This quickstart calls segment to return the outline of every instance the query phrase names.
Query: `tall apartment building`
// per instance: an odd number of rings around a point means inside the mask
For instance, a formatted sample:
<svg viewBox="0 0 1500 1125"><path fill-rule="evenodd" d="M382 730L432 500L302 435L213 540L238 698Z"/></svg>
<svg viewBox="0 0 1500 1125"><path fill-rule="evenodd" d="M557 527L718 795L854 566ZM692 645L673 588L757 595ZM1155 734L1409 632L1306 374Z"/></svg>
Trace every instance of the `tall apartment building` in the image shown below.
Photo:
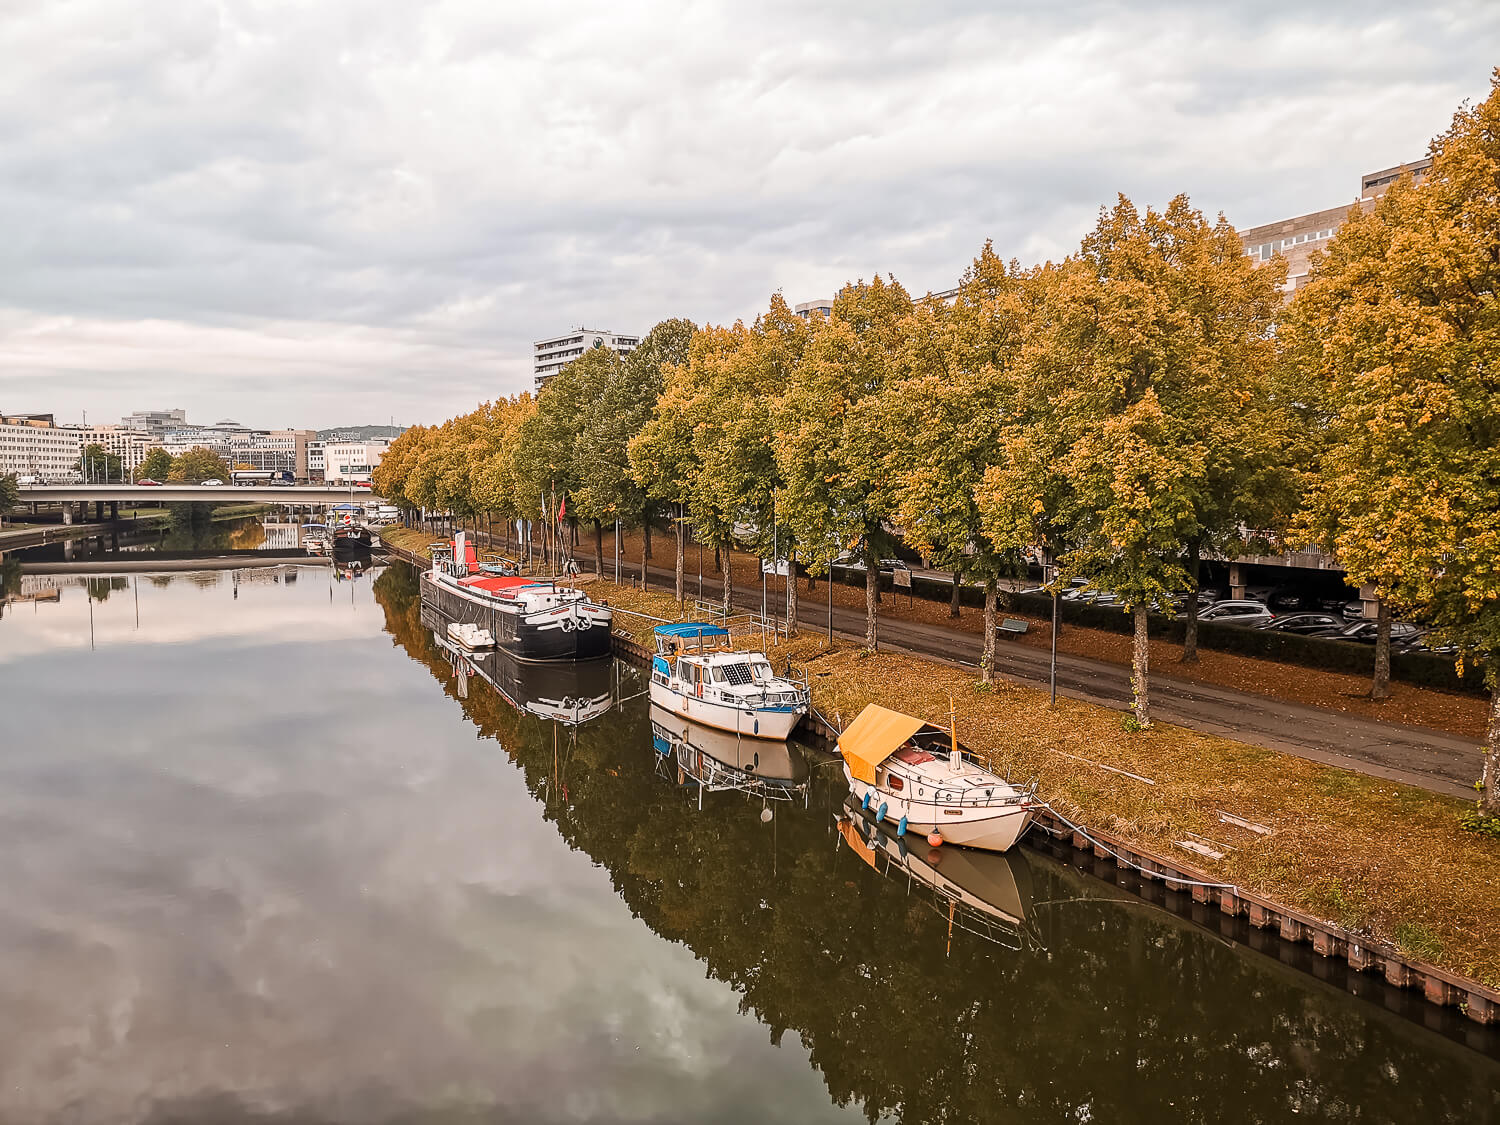
<svg viewBox="0 0 1500 1125"><path fill-rule="evenodd" d="M1309 279L1312 251L1324 249L1355 205L1368 212L1376 201L1403 173L1410 172L1418 183L1424 178L1431 165L1429 158L1365 174L1362 178L1359 198L1350 203L1247 229L1240 232L1247 254L1258 265L1279 256L1287 262L1288 272L1283 291L1288 297Z"/></svg>
<svg viewBox="0 0 1500 1125"><path fill-rule="evenodd" d="M579 327L566 334L535 342L533 346L533 367L534 389L537 393L569 363L591 348L608 348L622 357L629 355L641 343L638 336L616 334L606 330L594 330Z"/></svg>
<svg viewBox="0 0 1500 1125"><path fill-rule="evenodd" d="M50 416L36 415L9 415L0 426L0 475L11 475L40 482L55 481L65 482L73 479L80 451L77 432L50 423Z"/></svg>

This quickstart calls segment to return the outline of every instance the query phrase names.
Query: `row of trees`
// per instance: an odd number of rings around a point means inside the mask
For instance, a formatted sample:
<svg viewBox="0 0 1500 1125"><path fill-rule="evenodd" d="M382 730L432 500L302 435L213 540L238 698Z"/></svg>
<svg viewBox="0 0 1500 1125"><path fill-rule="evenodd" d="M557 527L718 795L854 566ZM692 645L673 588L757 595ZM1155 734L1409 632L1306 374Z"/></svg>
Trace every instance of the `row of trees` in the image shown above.
<svg viewBox="0 0 1500 1125"><path fill-rule="evenodd" d="M397 440L375 476L382 494L408 506L542 516L549 486L567 494L569 517L648 524L653 505L677 530L679 597L686 532L720 549L741 544L769 557L773 534L782 555L820 573L841 553L857 551L867 564L867 645L877 645L878 562L895 531L938 565L971 575L986 587L984 679L992 678L998 579L1019 568L1023 548L1041 545L1065 579L1079 574L1119 595L1134 617L1135 722L1149 726L1148 610L1195 586L1202 554L1240 554L1251 537L1319 543L1334 551L1354 582L1376 586L1386 653L1391 605L1437 625L1468 662L1482 662L1495 695L1483 785L1491 809L1500 800L1500 305L1500 84L1484 104L1462 110L1433 147L1434 164L1424 183L1399 182L1367 213L1357 207L1293 301L1282 303L1283 264L1254 267L1227 220L1209 221L1182 196L1158 213L1120 198L1067 260L1026 269L984 246L951 302L912 298L893 278L847 285L827 318L803 321L777 296L752 324L702 328L666 321L624 362L602 349L579 358L537 399L522 395ZM1185 659L1195 659L1195 599L1190 598Z"/></svg>
<svg viewBox="0 0 1500 1125"><path fill-rule="evenodd" d="M205 447L194 447L174 457L158 446L150 449L133 475L125 471L121 457L97 444L89 444L82 450L74 468L88 481L107 482L145 479L195 483L211 479L227 480L230 475L229 467L222 457Z"/></svg>

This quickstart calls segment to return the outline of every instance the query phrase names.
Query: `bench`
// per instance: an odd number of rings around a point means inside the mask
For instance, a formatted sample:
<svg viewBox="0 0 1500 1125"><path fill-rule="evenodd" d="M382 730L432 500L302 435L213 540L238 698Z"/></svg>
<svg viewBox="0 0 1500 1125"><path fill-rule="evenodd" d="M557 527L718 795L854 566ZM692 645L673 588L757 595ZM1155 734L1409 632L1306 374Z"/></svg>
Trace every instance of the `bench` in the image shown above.
<svg viewBox="0 0 1500 1125"><path fill-rule="evenodd" d="M1024 619L1004 618L998 626L998 632L1020 635L1026 633L1029 628L1029 623Z"/></svg>

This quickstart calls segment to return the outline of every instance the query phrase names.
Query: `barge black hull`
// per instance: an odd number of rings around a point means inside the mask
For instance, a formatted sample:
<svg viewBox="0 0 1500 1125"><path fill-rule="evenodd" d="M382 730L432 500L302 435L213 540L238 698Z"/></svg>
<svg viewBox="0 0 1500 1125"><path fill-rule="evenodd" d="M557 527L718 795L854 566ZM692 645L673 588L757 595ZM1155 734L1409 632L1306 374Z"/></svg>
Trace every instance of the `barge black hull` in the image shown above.
<svg viewBox="0 0 1500 1125"><path fill-rule="evenodd" d="M612 653L610 630L607 626L567 630L554 625L548 629L527 622L521 615L478 603L441 586L424 573L421 582L421 596L424 604L433 607L449 621L475 624L489 630L495 639L496 647L515 659L530 662L574 662L600 659Z"/></svg>

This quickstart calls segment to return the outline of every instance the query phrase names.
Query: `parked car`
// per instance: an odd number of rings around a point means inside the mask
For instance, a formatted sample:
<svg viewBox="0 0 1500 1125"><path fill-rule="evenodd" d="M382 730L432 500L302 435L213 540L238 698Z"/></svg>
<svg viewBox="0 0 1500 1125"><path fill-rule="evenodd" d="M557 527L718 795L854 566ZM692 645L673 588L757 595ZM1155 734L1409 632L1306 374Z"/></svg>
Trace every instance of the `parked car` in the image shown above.
<svg viewBox="0 0 1500 1125"><path fill-rule="evenodd" d="M1331 629L1335 630L1342 627L1342 620L1334 615L1323 613L1296 613L1276 617L1255 627L1263 630L1284 632L1302 635L1320 635Z"/></svg>
<svg viewBox="0 0 1500 1125"><path fill-rule="evenodd" d="M1269 609L1259 602L1247 599L1236 599L1217 602L1198 613L1198 621L1249 627L1257 626L1273 620L1274 616ZM1186 616L1179 613L1178 618Z"/></svg>
<svg viewBox="0 0 1500 1125"><path fill-rule="evenodd" d="M1305 591L1288 587L1282 587L1270 591L1265 598L1265 605L1274 612L1285 614L1301 611L1311 611L1316 609L1318 599Z"/></svg>
<svg viewBox="0 0 1500 1125"><path fill-rule="evenodd" d="M223 480L215 478L210 478L200 482L202 486L211 487L222 487L226 484Z"/></svg>
<svg viewBox="0 0 1500 1125"><path fill-rule="evenodd" d="M136 481L136 486L161 486L161 482L148 478L143 478Z"/></svg>
<svg viewBox="0 0 1500 1125"><path fill-rule="evenodd" d="M1378 624L1374 619L1364 619L1359 621L1314 634L1328 638L1372 645L1376 643ZM1406 647L1419 640L1427 630L1413 623L1393 621L1391 625L1391 642L1394 647Z"/></svg>

